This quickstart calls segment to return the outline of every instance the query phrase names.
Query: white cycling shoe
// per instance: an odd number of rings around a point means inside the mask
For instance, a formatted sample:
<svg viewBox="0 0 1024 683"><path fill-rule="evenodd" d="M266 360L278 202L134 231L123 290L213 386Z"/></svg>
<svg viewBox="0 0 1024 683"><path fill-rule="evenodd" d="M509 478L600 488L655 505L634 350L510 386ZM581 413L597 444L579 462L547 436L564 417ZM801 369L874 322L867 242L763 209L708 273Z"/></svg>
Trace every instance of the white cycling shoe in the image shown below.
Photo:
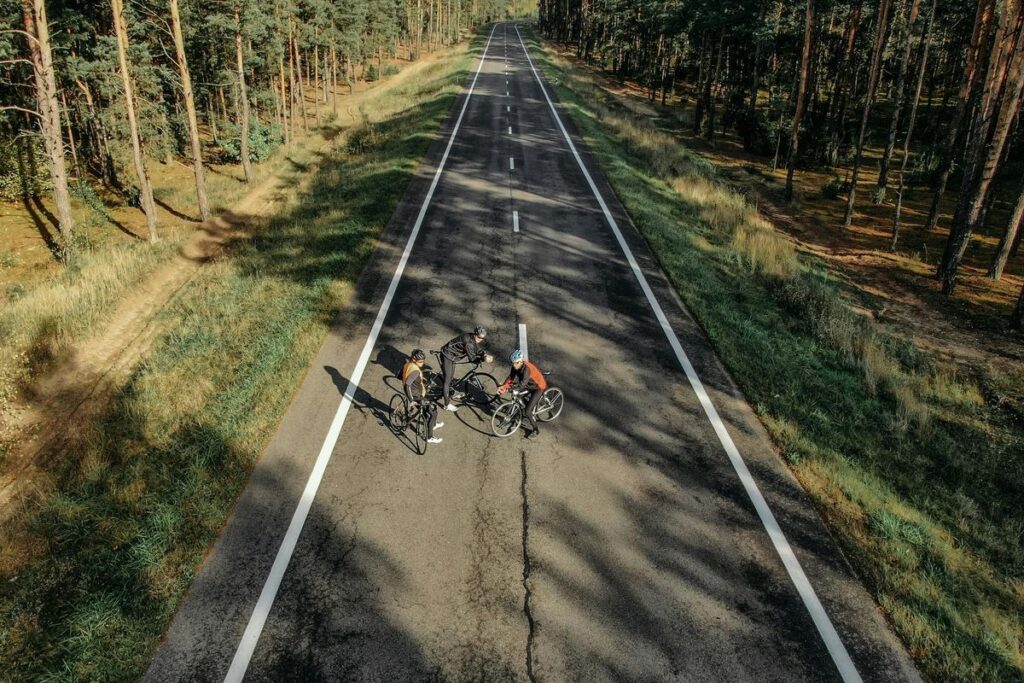
<svg viewBox="0 0 1024 683"><path fill-rule="evenodd" d="M443 425L446 423L438 421L434 426L435 431L436 430L441 428L445 426Z"/></svg>
<svg viewBox="0 0 1024 683"><path fill-rule="evenodd" d="M445 410L452 411L450 412L455 412L458 410L458 406L454 405L454 404L449 402L445 407Z"/></svg>
<svg viewBox="0 0 1024 683"><path fill-rule="evenodd" d="M427 439L427 443L432 444L437 444L442 443L443 439L438 437L432 437Z"/></svg>

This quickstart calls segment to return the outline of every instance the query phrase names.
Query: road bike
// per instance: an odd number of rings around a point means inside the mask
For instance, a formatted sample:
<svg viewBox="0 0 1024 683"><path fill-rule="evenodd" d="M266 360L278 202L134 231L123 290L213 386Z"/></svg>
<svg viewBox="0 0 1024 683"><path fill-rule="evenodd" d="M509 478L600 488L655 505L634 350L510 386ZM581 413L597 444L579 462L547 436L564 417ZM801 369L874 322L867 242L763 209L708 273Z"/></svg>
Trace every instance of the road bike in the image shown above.
<svg viewBox="0 0 1024 683"><path fill-rule="evenodd" d="M524 419L526 408L526 396L531 392L524 390L512 390L510 399L498 406L493 415L491 421L493 433L501 439L512 435L519 429ZM542 422L549 422L559 417L564 405L564 396L562 390L556 387L547 387L535 408L533 414L534 418Z"/></svg>
<svg viewBox="0 0 1024 683"><path fill-rule="evenodd" d="M415 452L419 455L425 454L428 444L428 424L427 411L422 410L420 404L410 402L404 393L396 392L392 397L389 404L389 420L390 426L397 435L409 430L409 440Z"/></svg>
<svg viewBox="0 0 1024 683"><path fill-rule="evenodd" d="M460 400L465 403L469 403L481 406L487 406L497 400L498 381L490 374L478 371L481 362L462 362L455 365L470 365L461 377L453 378L451 388L462 395ZM443 382L443 373L426 367L427 371L427 397L442 402ZM443 367L441 352L431 351L438 363L438 367Z"/></svg>

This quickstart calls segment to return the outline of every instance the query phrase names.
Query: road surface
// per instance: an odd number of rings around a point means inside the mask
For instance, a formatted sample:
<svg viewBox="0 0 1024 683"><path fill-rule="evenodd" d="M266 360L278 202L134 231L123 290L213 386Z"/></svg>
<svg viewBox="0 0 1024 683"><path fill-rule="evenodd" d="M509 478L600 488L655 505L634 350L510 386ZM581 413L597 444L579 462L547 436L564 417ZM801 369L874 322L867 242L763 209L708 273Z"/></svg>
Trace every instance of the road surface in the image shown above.
<svg viewBox="0 0 1024 683"><path fill-rule="evenodd" d="M613 680L750 681L917 680L909 659L842 558L802 490L774 452L768 437L685 310L564 115L557 119L514 23L496 24L483 54L390 225L350 307L342 312L145 675L150 681L289 680L426 681L594 681ZM469 407L441 415L443 442L419 456L384 426L391 392L387 383L414 345L430 350L479 323L488 328L499 382L508 368L503 360L525 333L529 356L552 375L568 397L564 413L535 440L492 438L487 414Z"/></svg>

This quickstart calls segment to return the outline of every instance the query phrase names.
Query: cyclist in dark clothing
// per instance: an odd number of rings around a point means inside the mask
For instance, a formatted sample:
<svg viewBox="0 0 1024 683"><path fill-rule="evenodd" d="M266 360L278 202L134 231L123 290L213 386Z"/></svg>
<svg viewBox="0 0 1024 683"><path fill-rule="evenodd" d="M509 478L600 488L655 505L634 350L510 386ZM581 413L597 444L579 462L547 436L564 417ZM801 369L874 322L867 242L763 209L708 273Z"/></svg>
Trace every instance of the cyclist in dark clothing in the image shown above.
<svg viewBox="0 0 1024 683"><path fill-rule="evenodd" d="M534 417L534 411L539 401L547 388L547 381L541 370L533 363L525 359L521 350L514 350L510 356L512 366L509 376L498 389L499 395L503 395L508 389L531 392L526 405L525 416L533 430L525 438L532 439L539 435L539 428Z"/></svg>
<svg viewBox="0 0 1024 683"><path fill-rule="evenodd" d="M441 348L441 358L443 378L442 400L447 410L454 412L458 409L451 401L452 395L451 385L454 375L454 364L466 362L476 363L493 361L493 357L484 350L482 346L487 334L486 329L481 326L477 326L474 331L462 334L452 339Z"/></svg>
<svg viewBox="0 0 1024 683"><path fill-rule="evenodd" d="M403 368L402 375L403 389L411 407L415 407L426 415L428 431L427 430L428 443L441 443L442 439L434 436L434 430L443 427L445 423L437 421L437 406L431 401L426 400L426 384L422 370L425 360L425 353L419 349L414 349Z"/></svg>

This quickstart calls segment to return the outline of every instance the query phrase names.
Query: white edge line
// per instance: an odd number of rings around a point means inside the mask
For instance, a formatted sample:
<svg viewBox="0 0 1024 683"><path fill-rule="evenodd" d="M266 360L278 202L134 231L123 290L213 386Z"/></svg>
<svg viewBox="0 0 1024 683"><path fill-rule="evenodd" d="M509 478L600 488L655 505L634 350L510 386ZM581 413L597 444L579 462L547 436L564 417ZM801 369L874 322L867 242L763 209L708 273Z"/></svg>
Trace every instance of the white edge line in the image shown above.
<svg viewBox="0 0 1024 683"><path fill-rule="evenodd" d="M441 160L436 171L369 335L361 353L328 432L260 595L224 680L231 683L241 682L245 674L303 527L353 401L358 384L365 369L417 237L471 98L497 24L490 34L475 75Z"/></svg>
<svg viewBox="0 0 1024 683"><path fill-rule="evenodd" d="M513 213L513 231L517 233L519 232L519 215L516 209Z"/></svg>
<svg viewBox="0 0 1024 683"><path fill-rule="evenodd" d="M527 332L526 325L523 323L518 324L519 340L519 350L522 352L524 359L529 360Z"/></svg>
<svg viewBox="0 0 1024 683"><path fill-rule="evenodd" d="M770 508L737 448L663 311L590 174L587 170L550 97L534 65L517 26L514 26L528 60L529 65L548 104L553 116L602 210L639 283L705 412L714 429L758 515L842 677L848 683L858 683L862 680L843 643Z"/></svg>

